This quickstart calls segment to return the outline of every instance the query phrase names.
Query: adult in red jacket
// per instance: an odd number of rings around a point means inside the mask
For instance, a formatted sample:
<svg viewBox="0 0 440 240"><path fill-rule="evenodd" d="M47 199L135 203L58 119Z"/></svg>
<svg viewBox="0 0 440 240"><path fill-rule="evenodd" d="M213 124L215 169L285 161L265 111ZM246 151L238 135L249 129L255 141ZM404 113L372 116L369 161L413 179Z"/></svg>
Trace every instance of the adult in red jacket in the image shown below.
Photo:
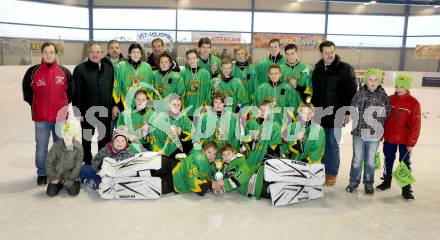
<svg viewBox="0 0 440 240"><path fill-rule="evenodd" d="M385 123L384 130L384 141L383 148L385 159L385 166L383 178L383 183L377 186L377 189L383 191L390 188L391 184L393 165L396 155L397 150L399 150L399 161L403 161L411 170L411 163L410 158L413 147L416 145L420 133L421 123L421 109L418 100L411 95L409 91L411 87L412 78L407 75L399 75L396 80L395 85L396 89L395 94L390 96L390 100L392 105L392 111L390 116ZM413 193L410 184L402 189L402 196L409 201L414 199Z"/></svg>
<svg viewBox="0 0 440 240"><path fill-rule="evenodd" d="M23 79L22 88L24 100L31 105L32 119L35 123L35 133L36 147L35 162L38 176L37 181L38 186L47 184L46 163L50 134L52 133L53 142L59 141L60 129L67 117L67 106L71 101L73 93L73 86L72 75L68 69L57 64L56 57L57 49L55 44L50 42L45 42L42 46L42 54L43 58L40 64L34 65L28 69Z"/></svg>

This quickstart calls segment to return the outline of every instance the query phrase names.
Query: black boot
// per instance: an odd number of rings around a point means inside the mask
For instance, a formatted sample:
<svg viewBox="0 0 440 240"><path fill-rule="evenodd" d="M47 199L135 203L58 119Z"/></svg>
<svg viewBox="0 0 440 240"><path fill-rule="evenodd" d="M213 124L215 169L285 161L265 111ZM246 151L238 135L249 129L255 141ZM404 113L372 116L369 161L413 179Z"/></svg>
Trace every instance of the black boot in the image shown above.
<svg viewBox="0 0 440 240"><path fill-rule="evenodd" d="M415 200L412 189L411 190L411 185L408 185L402 188L402 195L405 200Z"/></svg>
<svg viewBox="0 0 440 240"><path fill-rule="evenodd" d="M80 180L76 180L71 187L67 189L68 194L71 196L77 196L79 194L80 190Z"/></svg>
<svg viewBox="0 0 440 240"><path fill-rule="evenodd" d="M62 188L62 184L58 183L59 184L55 184L49 183L47 188L47 192L46 192L48 196L53 197L57 195L58 195L58 194Z"/></svg>
<svg viewBox="0 0 440 240"><path fill-rule="evenodd" d="M38 176L37 181L37 185L46 185L47 183L47 176Z"/></svg>
<svg viewBox="0 0 440 240"><path fill-rule="evenodd" d="M376 189L380 191L384 191L391 188L391 184L392 178L391 176L385 176L381 178L384 181L381 184L376 187Z"/></svg>
<svg viewBox="0 0 440 240"><path fill-rule="evenodd" d="M374 188L372 183L366 183L364 184L365 188L365 192L367 196L368 195L370 196L374 194Z"/></svg>

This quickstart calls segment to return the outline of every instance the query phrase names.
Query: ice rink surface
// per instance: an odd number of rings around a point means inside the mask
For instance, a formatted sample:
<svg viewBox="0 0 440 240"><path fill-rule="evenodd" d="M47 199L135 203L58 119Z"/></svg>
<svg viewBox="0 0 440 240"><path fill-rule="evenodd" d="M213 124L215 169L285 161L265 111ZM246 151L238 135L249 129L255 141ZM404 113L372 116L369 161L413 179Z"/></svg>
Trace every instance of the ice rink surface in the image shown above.
<svg viewBox="0 0 440 240"><path fill-rule="evenodd" d="M371 197L365 196L362 185L357 193L353 194L346 193L344 189L347 185L352 153L350 130L346 126L341 151L341 164L337 184L332 187L325 187L324 198L286 207L273 207L269 200L255 200L246 198L236 193L227 194L220 197L210 194L204 197L185 194L178 195L170 194L156 201L104 200L99 199L97 194L83 189L78 197L71 198L63 190L58 197L48 198L45 193L46 188L37 186L34 159L35 144L34 137L34 126L31 120L29 106L23 102L21 92L21 82L9 81L1 76L2 80L0 108L0 240L19 239L168 239L335 239L341 240L350 239L440 239L440 187L439 183L440 155L440 89L415 89L411 92L421 101L423 115L421 136L412 156L414 175L417 181L413 186L416 201L406 203L401 196L401 191L394 180L391 191L377 192ZM375 177L375 186L379 183L382 170L377 170ZM394 89L386 88L390 94Z"/></svg>

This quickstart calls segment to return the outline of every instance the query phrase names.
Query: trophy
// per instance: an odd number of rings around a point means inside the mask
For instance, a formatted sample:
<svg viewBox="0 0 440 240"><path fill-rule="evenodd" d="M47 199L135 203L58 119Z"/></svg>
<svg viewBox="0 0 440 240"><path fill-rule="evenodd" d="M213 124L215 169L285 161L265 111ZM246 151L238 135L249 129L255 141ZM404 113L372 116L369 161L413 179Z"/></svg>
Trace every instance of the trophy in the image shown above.
<svg viewBox="0 0 440 240"><path fill-rule="evenodd" d="M222 159L216 159L214 162L215 167L217 170L217 172L215 174L215 180L218 181L224 180L223 179L223 175L222 170L224 166L224 163ZM217 194L222 194L225 192L222 190L215 190L214 193Z"/></svg>

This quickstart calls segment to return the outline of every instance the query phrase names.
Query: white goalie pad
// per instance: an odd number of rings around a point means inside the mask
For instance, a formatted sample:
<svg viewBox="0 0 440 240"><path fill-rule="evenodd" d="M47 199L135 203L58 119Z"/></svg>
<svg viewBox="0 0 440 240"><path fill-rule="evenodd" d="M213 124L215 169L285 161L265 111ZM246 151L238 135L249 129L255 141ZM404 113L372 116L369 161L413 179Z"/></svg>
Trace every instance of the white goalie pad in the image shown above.
<svg viewBox="0 0 440 240"><path fill-rule="evenodd" d="M322 186L311 187L309 186L297 185L289 183L274 183L269 186L271 196L272 204L275 206L283 206L297 203L319 198L323 197L323 191Z"/></svg>
<svg viewBox="0 0 440 240"><path fill-rule="evenodd" d="M98 192L103 199L156 199L160 198L161 194L161 179L157 177L129 177L115 178L103 177Z"/></svg>
<svg viewBox="0 0 440 240"><path fill-rule="evenodd" d="M270 159L265 161L265 166L264 179L269 182L286 182L299 185L312 186L320 186L324 184L325 180L325 170L323 164L309 164L294 160L284 159Z"/></svg>
<svg viewBox="0 0 440 240"><path fill-rule="evenodd" d="M161 155L156 152L141 152L130 158L123 160L118 161L109 157L104 158L103 163L101 169L98 174L102 177L126 177L147 176L151 176L150 170L155 169L161 169Z"/></svg>

